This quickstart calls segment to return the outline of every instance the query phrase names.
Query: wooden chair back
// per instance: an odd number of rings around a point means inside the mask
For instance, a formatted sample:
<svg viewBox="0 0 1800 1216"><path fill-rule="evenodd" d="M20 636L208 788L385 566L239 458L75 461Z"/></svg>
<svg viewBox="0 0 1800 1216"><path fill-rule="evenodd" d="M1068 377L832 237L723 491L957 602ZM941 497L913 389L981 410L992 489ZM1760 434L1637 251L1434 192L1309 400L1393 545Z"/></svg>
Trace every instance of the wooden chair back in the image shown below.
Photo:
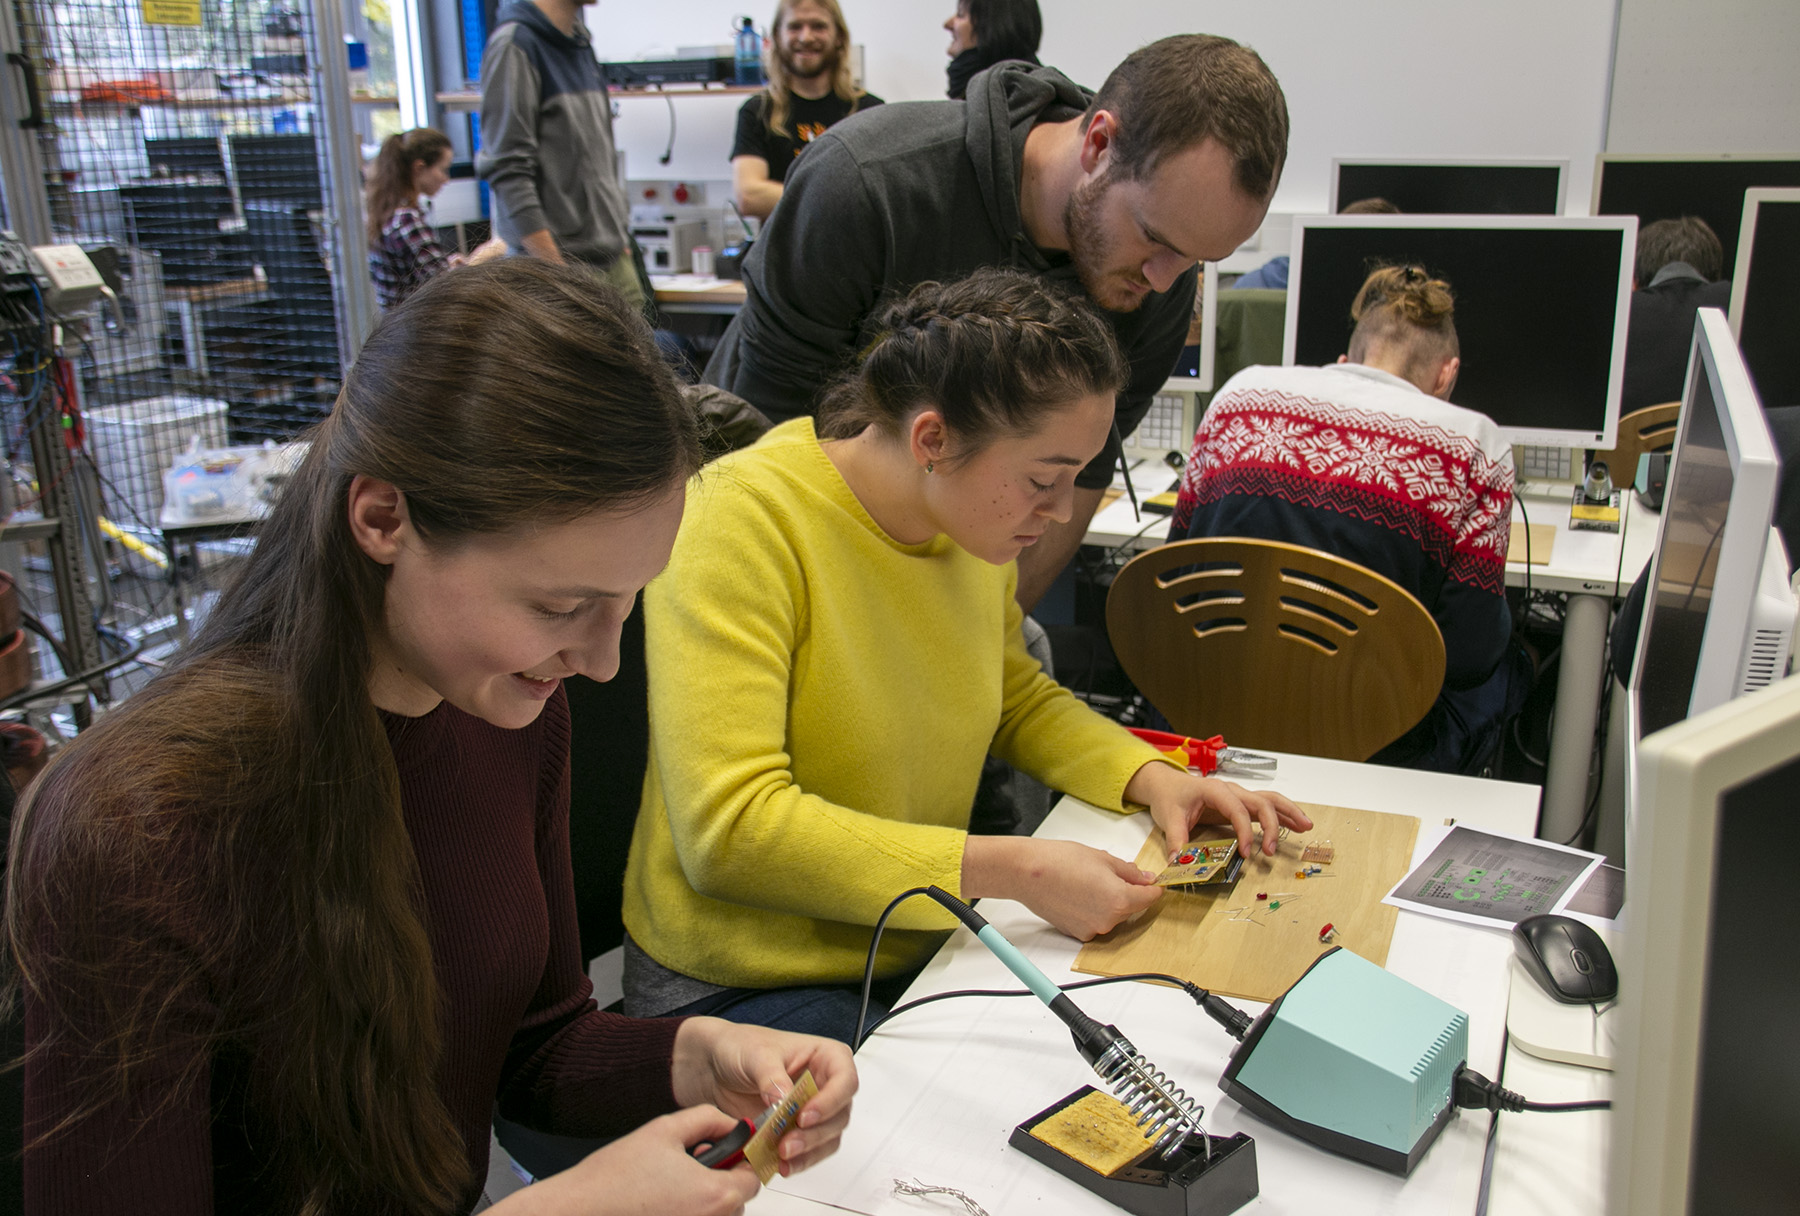
<svg viewBox="0 0 1800 1216"><path fill-rule="evenodd" d="M1280 542L1235 538L1184 540L1143 552L1118 573L1106 604L1108 634L1121 666L1140 691L1184 734L1200 737L1222 734L1229 744L1356 761L1364 760L1420 722L1441 691L1445 662L1444 644L1436 623L1415 597L1384 576L1326 553Z"/></svg>
<svg viewBox="0 0 1800 1216"><path fill-rule="evenodd" d="M1642 408L1622 416L1618 424L1617 445L1613 450L1595 453L1594 459L1606 462L1613 484L1621 487L1630 485L1636 478L1639 459L1644 454L1670 450L1675 442L1681 402L1676 401Z"/></svg>

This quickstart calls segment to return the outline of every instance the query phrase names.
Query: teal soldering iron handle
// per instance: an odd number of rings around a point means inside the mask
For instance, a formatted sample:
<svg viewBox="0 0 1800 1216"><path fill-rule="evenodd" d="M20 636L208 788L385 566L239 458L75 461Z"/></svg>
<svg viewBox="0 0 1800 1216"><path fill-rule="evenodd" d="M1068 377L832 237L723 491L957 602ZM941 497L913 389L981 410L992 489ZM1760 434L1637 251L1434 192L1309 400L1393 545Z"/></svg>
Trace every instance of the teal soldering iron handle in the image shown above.
<svg viewBox="0 0 1800 1216"><path fill-rule="evenodd" d="M1099 1023L1082 1012L1064 992L967 903L934 885L924 892L954 914L1035 995L1070 1028L1077 1049L1136 1118L1138 1126L1155 1135L1155 1146L1165 1158L1173 1155L1190 1136L1198 1138L1210 1159L1210 1143L1201 1124L1205 1109L1171 1081L1165 1073L1151 1065L1113 1025Z"/></svg>

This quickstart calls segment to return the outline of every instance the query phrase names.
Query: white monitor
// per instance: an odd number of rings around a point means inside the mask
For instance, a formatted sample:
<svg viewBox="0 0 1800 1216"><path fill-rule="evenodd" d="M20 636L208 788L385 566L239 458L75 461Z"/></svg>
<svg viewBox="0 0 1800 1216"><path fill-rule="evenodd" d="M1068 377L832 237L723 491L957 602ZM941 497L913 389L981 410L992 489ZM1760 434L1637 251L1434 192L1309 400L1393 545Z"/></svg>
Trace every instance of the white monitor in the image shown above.
<svg viewBox="0 0 1800 1216"><path fill-rule="evenodd" d="M1378 197L1388 200L1407 215L1463 214L1561 215L1564 207L1568 162L1559 160L1466 160L1387 158L1333 158L1331 177L1330 210L1334 215L1354 201Z"/></svg>
<svg viewBox="0 0 1800 1216"><path fill-rule="evenodd" d="M1746 192L1730 301L1730 323L1760 400L1768 408L1800 405L1800 189L1755 188Z"/></svg>
<svg viewBox="0 0 1800 1216"><path fill-rule="evenodd" d="M1183 390L1209 392L1216 388L1215 376L1219 296L1219 263L1209 261L1202 264L1202 272L1197 301L1199 313L1190 326L1189 335L1166 386L1169 391Z"/></svg>
<svg viewBox="0 0 1800 1216"><path fill-rule="evenodd" d="M1786 585L1785 553L1771 527L1778 490L1779 462L1767 424L1723 315L1716 309L1699 310L1678 430L1666 486L1657 541L1648 569L1644 614L1628 687L1628 738L1647 735L1728 701L1743 692L1757 642L1757 607L1770 561L1780 566L1778 583ZM1779 556L1770 558L1771 538ZM1792 627L1791 597L1787 625Z"/></svg>
<svg viewBox="0 0 1800 1216"><path fill-rule="evenodd" d="M1295 217L1283 355L1284 364L1325 365L1346 352L1352 328L1349 308L1371 269L1383 263L1417 263L1450 283L1456 295L1455 322L1461 345L1462 368L1451 401L1492 417L1509 443L1610 449L1617 433L1636 230L1635 219L1574 217L1337 215Z"/></svg>
<svg viewBox="0 0 1800 1216"><path fill-rule="evenodd" d="M1641 742L1622 948L1617 955L1621 986L1606 1211L1613 1216L1686 1216L1689 1212L1791 1212L1800 1189L1800 1121L1794 1114L1800 1088L1800 971L1788 956L1788 944L1800 939L1800 902L1757 879L1763 858L1776 857L1793 834L1795 790L1800 787L1800 677L1793 677L1653 734Z"/></svg>
<svg viewBox="0 0 1800 1216"><path fill-rule="evenodd" d="M1191 324L1188 337L1170 377L1156 394L1140 425L1122 441L1128 459L1155 459L1177 468L1190 452L1199 417L1199 397L1215 388L1219 286L1219 270L1216 262L1205 262L1196 299L1198 311Z"/></svg>
<svg viewBox="0 0 1800 1216"><path fill-rule="evenodd" d="M1604 153L1597 156L1593 178L1590 213L1597 215L1635 215L1642 226L1657 220L1696 216L1706 221L1722 242L1724 271L1735 265L1745 191L1754 187L1800 187L1800 154L1630 154Z"/></svg>

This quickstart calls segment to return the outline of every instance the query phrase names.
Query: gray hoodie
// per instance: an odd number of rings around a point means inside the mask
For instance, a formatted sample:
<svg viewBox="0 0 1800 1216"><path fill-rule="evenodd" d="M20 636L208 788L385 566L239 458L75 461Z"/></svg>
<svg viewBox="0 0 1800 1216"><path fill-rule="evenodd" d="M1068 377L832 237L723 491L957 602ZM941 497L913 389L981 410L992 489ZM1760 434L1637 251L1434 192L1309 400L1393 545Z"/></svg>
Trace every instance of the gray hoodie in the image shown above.
<svg viewBox="0 0 1800 1216"><path fill-rule="evenodd" d="M812 412L821 389L874 337L874 319L882 306L921 281L955 279L987 266L1016 268L1080 290L1077 272L1066 254L1039 250L1025 233L1020 212L1020 179L1026 135L1037 122L1066 120L1082 114L1091 95L1054 69L1007 62L979 74L970 82L967 101L893 103L852 115L811 142L789 174L784 195L750 252L744 270L747 299L708 363L704 379L740 395L777 421ZM1135 313L1105 312L1130 363L1130 380L1116 402L1119 431L1131 434L1175 365L1188 328L1198 272L1190 268L1164 293L1150 293ZM1112 461L1104 455L1083 474L1081 485L1105 485Z"/></svg>
<svg viewBox="0 0 1800 1216"><path fill-rule="evenodd" d="M603 266L612 264L626 248L629 208L617 174L611 108L587 30L578 24L574 37L565 36L531 0L509 0L500 9L482 61L481 149L475 162L479 175L493 187L495 232L518 250L521 236L548 228L566 256Z"/></svg>

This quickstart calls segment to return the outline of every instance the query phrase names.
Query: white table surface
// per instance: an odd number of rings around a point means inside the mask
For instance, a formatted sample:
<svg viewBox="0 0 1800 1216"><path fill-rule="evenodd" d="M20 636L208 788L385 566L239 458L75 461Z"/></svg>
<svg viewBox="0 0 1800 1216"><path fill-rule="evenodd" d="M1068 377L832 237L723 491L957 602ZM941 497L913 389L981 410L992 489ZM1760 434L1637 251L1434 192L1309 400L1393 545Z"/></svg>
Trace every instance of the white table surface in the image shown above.
<svg viewBox="0 0 1800 1216"><path fill-rule="evenodd" d="M805 1175L778 1181L749 1206L758 1216L814 1216L837 1209L868 1214L951 1212L958 1208L892 1194L896 1176L959 1188L991 1214L1115 1213L1107 1202L1006 1146L1013 1126L1096 1077L1077 1055L1062 1024L1033 999L958 998L915 1010L875 1035L857 1056L862 1086L840 1153ZM1117 984L1074 993L1081 1009L1116 1026L1206 1107L1209 1131L1248 1131L1256 1141L1261 1193L1246 1212L1419 1213L1474 1212L1490 1123L1487 1115L1464 1111L1454 1118L1410 1178L1399 1178L1314 1148L1250 1117L1215 1087L1233 1042L1180 991L1143 984ZM1299 800L1418 815L1421 857L1445 819L1529 836L1536 812L1537 787L1282 755L1275 787ZM1387 967L1470 1013L1471 1066L1495 1078L1501 1069L1511 947L1509 935L1401 911ZM1494 1174L1495 1212L1592 1212L1599 1206L1568 1206L1555 1196L1598 1193L1601 1164L1595 1136L1568 1136L1570 1119L1604 1126L1604 1115L1511 1115L1504 1117ZM1079 947L1014 903L986 899L981 912L1058 983L1088 978L1069 970ZM1065 798L1038 834L1080 840L1132 858L1149 830L1148 815L1117 816ZM969 933L959 929L908 992L909 998L950 988L1019 986ZM1535 1100L1558 1100L1590 1083L1583 1069L1515 1060L1516 1050L1506 1060L1507 1084Z"/></svg>
<svg viewBox="0 0 1800 1216"><path fill-rule="evenodd" d="M1571 503L1566 496L1545 494L1533 485L1515 499L1514 519L1556 528L1550 563L1530 566L1530 585L1535 589L1577 594L1613 594L1616 582L1622 595L1645 568L1655 542L1660 515L1641 506L1632 492L1624 494L1623 526L1620 534L1569 529ZM1129 496L1123 494L1096 513L1083 540L1087 544L1141 550L1166 543L1170 517L1145 511L1135 516ZM1148 462L1133 470L1133 480L1139 500L1163 490L1177 476ZM1528 572L1524 562L1508 562L1505 581L1511 586L1526 586Z"/></svg>

